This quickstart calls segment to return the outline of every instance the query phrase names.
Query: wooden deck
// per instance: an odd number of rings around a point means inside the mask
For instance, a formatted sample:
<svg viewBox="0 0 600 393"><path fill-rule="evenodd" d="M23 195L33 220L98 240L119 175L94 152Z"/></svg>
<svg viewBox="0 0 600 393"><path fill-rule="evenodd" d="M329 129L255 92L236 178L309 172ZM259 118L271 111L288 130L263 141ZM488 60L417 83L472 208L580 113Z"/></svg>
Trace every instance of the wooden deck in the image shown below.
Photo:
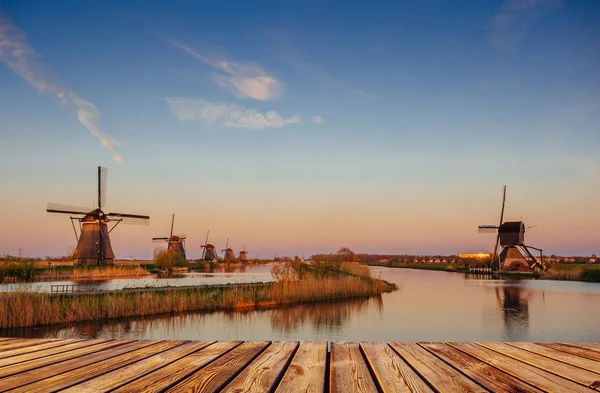
<svg viewBox="0 0 600 393"><path fill-rule="evenodd" d="M476 343L332 342L307 342L173 341L94 340L64 339L22 339L0 338L0 392L275 392L279 393L310 392L594 392L593 386L600 385L600 344L578 343Z"/></svg>

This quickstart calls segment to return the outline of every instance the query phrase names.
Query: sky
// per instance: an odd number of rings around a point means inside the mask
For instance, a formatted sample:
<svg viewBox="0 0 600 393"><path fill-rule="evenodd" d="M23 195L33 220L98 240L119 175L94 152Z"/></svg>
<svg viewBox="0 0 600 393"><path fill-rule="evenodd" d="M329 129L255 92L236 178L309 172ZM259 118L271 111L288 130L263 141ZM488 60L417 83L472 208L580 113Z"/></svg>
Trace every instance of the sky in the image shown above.
<svg viewBox="0 0 600 393"><path fill-rule="evenodd" d="M237 251L245 245L252 258L332 252L344 246L366 253L445 254L491 251L494 235L477 234L477 225L499 222L502 185L508 185L505 220L523 220L529 227L525 242L543 249L546 255L600 255L600 2L545 0L371 2L261 1L224 1L213 4L188 1L0 1L0 252L33 256L61 256L76 243L68 216L45 213L47 201L93 208L96 189L96 166L108 167L107 210L151 215L150 226L118 226L110 236L117 258L150 258L155 247L150 237L168 235L171 213L176 215L175 232L187 235L188 257L199 257L207 231L219 250L227 243Z"/></svg>

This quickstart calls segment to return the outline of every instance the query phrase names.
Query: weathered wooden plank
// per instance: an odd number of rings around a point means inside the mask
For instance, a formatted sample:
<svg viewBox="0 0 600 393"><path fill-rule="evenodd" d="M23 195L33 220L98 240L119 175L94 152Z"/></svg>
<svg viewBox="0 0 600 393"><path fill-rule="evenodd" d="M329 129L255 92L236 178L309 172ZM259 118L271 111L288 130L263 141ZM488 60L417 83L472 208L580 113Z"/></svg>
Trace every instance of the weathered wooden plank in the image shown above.
<svg viewBox="0 0 600 393"><path fill-rule="evenodd" d="M223 356L193 374L175 386L167 390L167 392L203 392L210 393L219 391L228 383L262 351L269 345L269 342L260 341L262 342L245 342Z"/></svg>
<svg viewBox="0 0 600 393"><path fill-rule="evenodd" d="M54 347L12 356L0 360L0 368L19 363L52 355L69 351L84 347L93 346L111 340L81 340L62 344Z"/></svg>
<svg viewBox="0 0 600 393"><path fill-rule="evenodd" d="M566 363L597 373L600 373L600 362L567 353L531 343L516 342L514 343L509 343L509 345L513 346L532 352Z"/></svg>
<svg viewBox="0 0 600 393"><path fill-rule="evenodd" d="M112 371L136 362L141 361L149 357L183 344L186 341L163 341L114 357L66 372L60 372L59 368L56 375L19 388L10 393L30 393L55 392L86 381L98 376Z"/></svg>
<svg viewBox="0 0 600 393"><path fill-rule="evenodd" d="M288 364L295 351L298 346L298 342L274 342L265 350L251 363L231 382L223 389L223 392L239 393L243 392L250 393L259 393L270 392L274 390L286 370Z"/></svg>
<svg viewBox="0 0 600 393"><path fill-rule="evenodd" d="M114 393L143 392L147 393L154 392L161 392L165 389L176 384L216 359L242 343L241 341L222 341L210 345L198 351L176 361L164 367L123 386L113 391Z"/></svg>
<svg viewBox="0 0 600 393"><path fill-rule="evenodd" d="M98 352L92 352L82 356L59 362L51 361L52 356L47 358L40 359L32 362L31 367L27 370L17 370L19 366L30 363L30 362L15 365L15 369L6 368L10 375L3 375L0 381L1 391L13 389L64 373L82 367L141 348L156 343L152 341L136 341L132 342L122 341L105 343L106 347L98 348ZM92 351L96 347L82 349L81 351L87 350Z"/></svg>
<svg viewBox="0 0 600 393"><path fill-rule="evenodd" d="M494 392L540 393L542 390L536 388L494 367L460 351L444 343L418 343L423 347L432 352L438 357L446 362L486 388Z"/></svg>
<svg viewBox="0 0 600 393"><path fill-rule="evenodd" d="M452 346L523 381L528 383L544 391L551 393L560 392L589 393L591 390L581 385L515 359L481 346L474 343L448 343Z"/></svg>
<svg viewBox="0 0 600 393"><path fill-rule="evenodd" d="M331 346L330 381L330 391L333 393L338 392L342 393L359 392L377 393L377 389L364 358L357 343L349 342L334 342Z"/></svg>
<svg viewBox="0 0 600 393"><path fill-rule="evenodd" d="M207 346L211 342L202 341L185 343L176 347L152 356L145 359L141 362L137 362L120 368L111 372L103 374L87 381L76 385L61 392L83 392L97 393L110 391L146 375Z"/></svg>
<svg viewBox="0 0 600 393"><path fill-rule="evenodd" d="M322 342L306 341L301 343L291 363L287 369L275 393L286 393L309 392L321 393L324 392L326 375L325 374L327 358L327 342Z"/></svg>
<svg viewBox="0 0 600 393"><path fill-rule="evenodd" d="M568 344L558 343L545 343L539 342L538 345L542 346L574 355L597 361L600 361L600 352L595 351L583 348Z"/></svg>
<svg viewBox="0 0 600 393"><path fill-rule="evenodd" d="M15 340L16 338L5 337L1 337L0 339L0 343L7 342L5 341Z"/></svg>
<svg viewBox="0 0 600 393"><path fill-rule="evenodd" d="M423 392L428 393L433 391L423 380L390 346L385 343L379 342L362 342L360 345L365 355L366 360L370 365L375 375L376 379L384 393L390 392L409 393Z"/></svg>
<svg viewBox="0 0 600 393"><path fill-rule="evenodd" d="M600 351L600 343L570 343L570 345L573 345L582 348L595 351Z"/></svg>
<svg viewBox="0 0 600 393"><path fill-rule="evenodd" d="M82 341L80 340L32 340L34 341L16 343L9 347L5 347L0 349L0 359L4 359L9 357L23 354L42 350L59 346L70 343L75 342Z"/></svg>
<svg viewBox="0 0 600 393"><path fill-rule="evenodd" d="M62 361L103 350L128 343L129 341L119 341L109 340L111 341L102 342L94 345L90 345L64 352L59 353L52 355L21 362L15 364L0 368L0 378L9 376L14 374L18 374L47 365L53 365L55 368Z"/></svg>
<svg viewBox="0 0 600 393"><path fill-rule="evenodd" d="M433 386L440 391L451 393L452 392L488 392L483 388L470 379L415 343L404 343L395 342L390 344L396 352Z"/></svg>
<svg viewBox="0 0 600 393"><path fill-rule="evenodd" d="M579 383L588 386L596 381L600 380L600 375L556 360L503 343L477 343L480 345L531 365Z"/></svg>

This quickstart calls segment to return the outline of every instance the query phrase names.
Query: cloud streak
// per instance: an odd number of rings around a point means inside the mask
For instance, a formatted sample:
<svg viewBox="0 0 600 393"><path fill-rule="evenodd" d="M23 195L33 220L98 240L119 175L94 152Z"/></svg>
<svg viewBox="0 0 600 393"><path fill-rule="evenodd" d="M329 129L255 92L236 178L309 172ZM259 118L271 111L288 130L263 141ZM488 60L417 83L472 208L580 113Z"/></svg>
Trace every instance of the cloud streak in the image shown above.
<svg viewBox="0 0 600 393"><path fill-rule="evenodd" d="M525 34L529 25L536 20L540 12L546 7L559 5L562 0L508 0L496 13L492 19L489 28L489 34L488 38L489 42L505 50L513 50Z"/></svg>
<svg viewBox="0 0 600 393"><path fill-rule="evenodd" d="M91 134L97 137L103 146L109 150L117 163L122 163L122 158L118 151L120 144L116 141L106 136L100 125L100 112L94 104L86 100L60 83L44 65L40 56L29 43L25 33L0 11L0 60L39 92L53 96L63 103L71 105L76 108L79 122L83 124Z"/></svg>
<svg viewBox="0 0 600 393"><path fill-rule="evenodd" d="M274 110L263 113L253 109L248 109L235 104L223 103L213 103L203 99L179 98L166 98L169 104L172 112L177 119L183 121L196 121L202 124L217 125L232 128L236 128L250 130L259 130L267 128L280 128L286 125L300 123L301 121L300 116L294 116L287 118L284 117Z"/></svg>
<svg viewBox="0 0 600 393"><path fill-rule="evenodd" d="M176 41L170 41L173 46L189 54L208 65L221 71L222 72L214 75L214 79L217 84L233 93L240 98L249 98L261 101L266 101L280 97L283 92L284 87L282 83L266 73L261 66L255 63L239 63L230 61L211 59L193 50L187 46Z"/></svg>

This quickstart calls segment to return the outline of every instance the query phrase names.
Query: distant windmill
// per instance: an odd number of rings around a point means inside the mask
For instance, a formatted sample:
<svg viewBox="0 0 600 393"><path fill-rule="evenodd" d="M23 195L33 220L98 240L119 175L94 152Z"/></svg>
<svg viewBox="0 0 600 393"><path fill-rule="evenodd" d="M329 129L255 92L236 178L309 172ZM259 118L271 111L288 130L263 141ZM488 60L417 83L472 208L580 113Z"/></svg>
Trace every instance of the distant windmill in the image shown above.
<svg viewBox="0 0 600 393"><path fill-rule="evenodd" d="M77 241L77 246L73 256L79 265L110 265L114 264L115 255L112 248L109 235L120 222L132 224L143 224L148 225L150 216L121 213L103 213L102 208L106 203L106 193L107 169L102 167L98 167L98 180L97 209L71 206L53 203L48 203L47 208L47 212L54 213L69 214L73 227ZM80 222L80 234L79 237L75 228L74 219ZM109 231L108 227L109 221L115 223Z"/></svg>
<svg viewBox="0 0 600 393"><path fill-rule="evenodd" d="M244 247L242 251L240 251L238 258L239 261L243 263L247 263L248 261L247 252L245 248L245 244L244 243Z"/></svg>
<svg viewBox="0 0 600 393"><path fill-rule="evenodd" d="M227 242L226 249L220 250L223 252L224 250L225 254L223 260L225 263L235 262L236 260L233 249L229 248L228 243L228 239L227 237Z"/></svg>
<svg viewBox="0 0 600 393"><path fill-rule="evenodd" d="M506 198L506 186L503 186L503 198L499 225L483 225L479 226L479 233L497 233L496 239L493 251L492 263L492 267L500 270L517 268L522 264L533 270L547 270L543 262L543 252L541 249L526 245L524 241L524 236L526 228L522 221L503 222ZM539 251L540 255L539 259L532 254L530 249ZM502 248L499 256L497 252L499 243ZM530 260L530 265L523 255L523 252Z"/></svg>
<svg viewBox="0 0 600 393"><path fill-rule="evenodd" d="M209 262L217 260L217 256L216 247L213 245L208 243L209 233L209 231L207 231L206 240L205 239L205 244L201 246L204 250L203 251L202 260L205 261Z"/></svg>
<svg viewBox="0 0 600 393"><path fill-rule="evenodd" d="M169 237L160 237L152 238L153 242L158 242L167 241L168 245L167 250L172 251L178 254L185 259L186 257L185 245L186 235L173 235L174 223L175 214L172 214L172 221L170 235Z"/></svg>

